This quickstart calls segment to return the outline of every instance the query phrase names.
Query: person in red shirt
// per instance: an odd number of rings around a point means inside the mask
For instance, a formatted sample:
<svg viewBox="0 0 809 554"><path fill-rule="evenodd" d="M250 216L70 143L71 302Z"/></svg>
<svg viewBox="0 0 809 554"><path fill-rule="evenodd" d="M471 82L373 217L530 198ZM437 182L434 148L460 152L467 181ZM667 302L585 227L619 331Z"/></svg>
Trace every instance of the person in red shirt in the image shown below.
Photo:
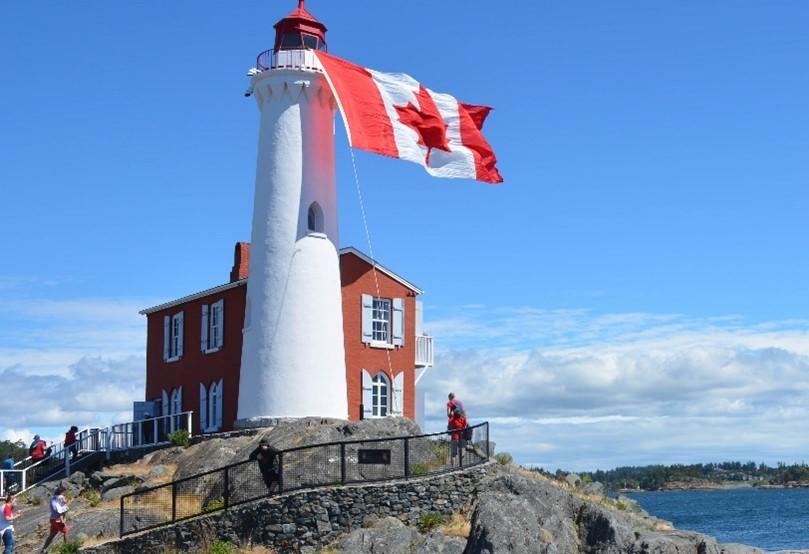
<svg viewBox="0 0 809 554"><path fill-rule="evenodd" d="M41 439L39 435L35 435L34 439L32 443L29 448L29 453L32 458L35 462L41 461L50 455L50 449L47 448L45 441Z"/></svg>
<svg viewBox="0 0 809 554"><path fill-rule="evenodd" d="M4 546L3 554L11 554L15 547L13 528L13 521L21 516L22 512L15 512L16 500L12 494L7 494L0 518L0 533Z"/></svg>
<svg viewBox="0 0 809 554"><path fill-rule="evenodd" d="M447 409L447 415L448 419L451 418L452 413L456 408L460 409L462 414L465 414L464 409L463 403L458 399L456 397L454 393L450 392L448 396Z"/></svg>
<svg viewBox="0 0 809 554"><path fill-rule="evenodd" d="M449 429L453 431L451 434L451 465L455 465L458 454L465 446L465 441L463 429L467 428L467 421L461 409L457 407L450 413L449 425Z"/></svg>
<svg viewBox="0 0 809 554"><path fill-rule="evenodd" d="M76 433L78 431L78 427L72 425L69 430L66 432L64 440L64 447L67 448L70 453L71 459L72 461L76 458L78 451L78 446L77 442Z"/></svg>

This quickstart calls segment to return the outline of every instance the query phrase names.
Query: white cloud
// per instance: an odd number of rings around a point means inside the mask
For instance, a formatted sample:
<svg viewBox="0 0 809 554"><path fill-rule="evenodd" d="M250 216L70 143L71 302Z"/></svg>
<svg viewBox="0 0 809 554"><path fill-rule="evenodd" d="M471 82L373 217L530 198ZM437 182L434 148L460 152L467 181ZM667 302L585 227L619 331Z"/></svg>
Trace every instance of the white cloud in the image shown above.
<svg viewBox="0 0 809 554"><path fill-rule="evenodd" d="M699 319L673 314L592 314L584 310L550 311L522 308L492 311L464 310L426 326L438 336L436 365L421 382L428 388L427 413L436 414L431 427L441 427L445 394L451 390L462 399L471 418L491 420L494 439L523 463L582 470L620 465L674 461L714 461L740 457L763 461L800 461L805 458L804 423L809 412L809 322L798 321L746 324L739 316Z"/></svg>
<svg viewBox="0 0 809 554"><path fill-rule="evenodd" d="M131 419L132 402L143 398L145 375L145 345L146 321L137 312L151 300L96 299L48 300L24 298L2 298L0 302L0 379L3 395L3 409L0 413L0 432L29 441L33 431L44 432L57 436L70 426L104 425Z"/></svg>

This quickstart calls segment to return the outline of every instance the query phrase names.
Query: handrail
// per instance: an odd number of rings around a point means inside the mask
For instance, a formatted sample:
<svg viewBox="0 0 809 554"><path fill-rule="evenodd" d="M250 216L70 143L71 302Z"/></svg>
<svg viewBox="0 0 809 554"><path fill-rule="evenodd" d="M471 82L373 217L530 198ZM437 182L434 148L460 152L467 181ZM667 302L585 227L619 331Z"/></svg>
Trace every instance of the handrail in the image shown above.
<svg viewBox="0 0 809 554"><path fill-rule="evenodd" d="M460 468L469 468L486 462L490 459L489 426L488 421L459 430L451 430L426 434L339 441L302 446L277 451L279 463L274 490L257 468L257 462L249 459L233 463L166 483L140 489L120 497L120 536L168 525L196 516L282 493L307 488L317 488L339 484L388 481L440 474ZM435 441L426 450L439 461L432 468L425 465L424 448L414 461L412 446L418 439L430 440L438 437L446 437L445 442ZM353 449L357 445L372 445L386 442L391 446L386 449ZM363 454L381 455L380 460L362 461ZM221 473L221 480L210 477ZM307 455L298 454L306 450L312 451Z"/></svg>
<svg viewBox="0 0 809 554"><path fill-rule="evenodd" d="M192 434L193 410L149 419L116 424L105 428L87 428L78 433L76 443L65 447L64 441L50 445L51 454L42 459L32 463L33 459L30 455L16 464L12 470L0 470L0 494L4 494L13 486L16 495L42 482L63 474L67 476L71 474L71 465L78 463L85 458L85 454L104 452L109 460L111 453L117 451L158 446L170 443L169 434L179 429L185 429ZM144 433L144 428L152 425L150 432Z"/></svg>

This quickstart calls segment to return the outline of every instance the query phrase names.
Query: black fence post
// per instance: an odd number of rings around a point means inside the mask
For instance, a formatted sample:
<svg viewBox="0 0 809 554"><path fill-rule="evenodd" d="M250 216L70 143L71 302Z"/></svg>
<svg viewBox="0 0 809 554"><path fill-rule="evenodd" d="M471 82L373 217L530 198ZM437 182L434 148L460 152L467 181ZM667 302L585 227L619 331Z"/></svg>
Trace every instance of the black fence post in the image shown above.
<svg viewBox="0 0 809 554"><path fill-rule="evenodd" d="M489 426L488 422L489 421L485 422L486 436L486 456L487 462L490 458L490 455Z"/></svg>
<svg viewBox="0 0 809 554"><path fill-rule="evenodd" d="M406 480L410 477L410 470L409 455L410 451L409 446L409 438L404 438L404 474Z"/></svg>
<svg viewBox="0 0 809 554"><path fill-rule="evenodd" d="M172 482L172 523L176 521L176 499L177 495L176 490L176 482Z"/></svg>
<svg viewBox="0 0 809 554"><path fill-rule="evenodd" d="M124 501L125 497L123 495L120 499L120 521L119 536L122 537L124 536Z"/></svg>
<svg viewBox="0 0 809 554"><path fill-rule="evenodd" d="M229 475L229 467L224 467L224 481L223 500L224 509L229 507L230 494L229 487L230 489L229 482L230 482Z"/></svg>
<svg viewBox="0 0 809 554"><path fill-rule="evenodd" d="M463 468L463 456L465 441L464 437L465 433L465 428L459 431L459 435L460 433L459 440L457 441L459 468Z"/></svg>
<svg viewBox="0 0 809 554"><path fill-rule="evenodd" d="M279 489L279 494L283 492L284 488L284 481L283 476L284 472L283 463L283 454L284 454L283 450L278 453L279 467L278 481Z"/></svg>
<svg viewBox="0 0 809 554"><path fill-rule="evenodd" d="M345 485L347 476L346 459L345 444L343 441L340 445L341 472L341 484Z"/></svg>

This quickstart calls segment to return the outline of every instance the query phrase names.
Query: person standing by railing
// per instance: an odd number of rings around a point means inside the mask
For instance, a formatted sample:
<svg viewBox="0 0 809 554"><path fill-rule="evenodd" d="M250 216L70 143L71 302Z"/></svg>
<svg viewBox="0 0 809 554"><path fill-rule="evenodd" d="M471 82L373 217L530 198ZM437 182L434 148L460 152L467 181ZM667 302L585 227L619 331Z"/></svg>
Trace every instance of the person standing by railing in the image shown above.
<svg viewBox="0 0 809 554"><path fill-rule="evenodd" d="M262 437L258 447L250 454L249 459L257 462L264 481L269 493L277 492L280 486L280 467L279 452L269 444L269 440L265 437Z"/></svg>
<svg viewBox="0 0 809 554"><path fill-rule="evenodd" d="M447 412L447 416L449 420L452 416L452 414L455 409L460 409L461 413L465 416L464 405L456 396L453 392L448 393Z"/></svg>
<svg viewBox="0 0 809 554"><path fill-rule="evenodd" d="M51 453L51 449L47 448L47 444L38 434L35 435L31 444L29 447L29 454L35 463L47 458Z"/></svg>
<svg viewBox="0 0 809 554"><path fill-rule="evenodd" d="M455 465L457 456L466 445L465 429L467 426L467 420L461 408L455 407L450 416L448 428L453 431L451 434L451 465Z"/></svg>
<svg viewBox="0 0 809 554"><path fill-rule="evenodd" d="M16 501L14 495L8 494L5 499L5 503L0 516L0 533L4 546L3 554L12 554L15 544L13 522L22 515L21 510L15 513Z"/></svg>

